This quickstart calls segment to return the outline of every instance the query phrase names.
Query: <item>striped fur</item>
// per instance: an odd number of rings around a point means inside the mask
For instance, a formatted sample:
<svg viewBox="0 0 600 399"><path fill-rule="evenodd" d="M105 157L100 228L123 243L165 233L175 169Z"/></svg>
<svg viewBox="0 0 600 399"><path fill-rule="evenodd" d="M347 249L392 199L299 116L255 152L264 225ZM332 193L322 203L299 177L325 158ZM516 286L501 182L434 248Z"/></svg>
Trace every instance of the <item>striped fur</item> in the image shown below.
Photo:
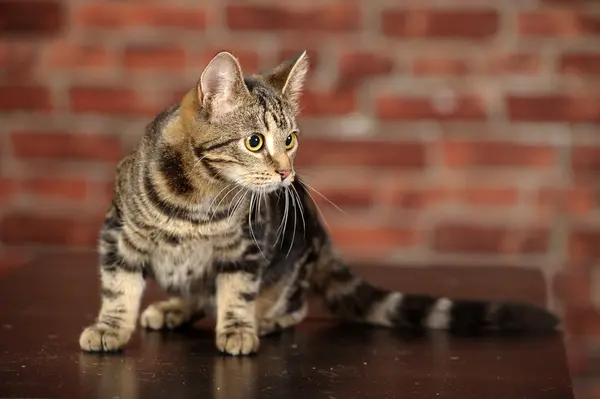
<svg viewBox="0 0 600 399"><path fill-rule="evenodd" d="M467 301L385 291L358 278L343 263L321 223L309 190L295 175L293 161L299 144L288 137L297 127L298 100L308 65L305 53L264 74L243 78L239 64L229 53L220 53L207 66L197 86L177 104L164 111L152 121L137 148L120 162L117 168L114 198L106 216L99 243L102 304L97 320L80 335L80 346L85 351L116 351L125 346L135 329L146 278L152 278L170 295L170 299L150 305L140 316L142 326L151 329L175 328L208 315L216 317L215 342L219 350L233 355L248 354L258 350L260 336L297 324L307 315L307 294L315 292L322 296L333 313L350 320L388 327L449 329L459 331L487 329L552 329L557 323L556 317L544 310L524 303ZM246 138L259 133L264 141L262 149L253 152L246 147Z"/></svg>

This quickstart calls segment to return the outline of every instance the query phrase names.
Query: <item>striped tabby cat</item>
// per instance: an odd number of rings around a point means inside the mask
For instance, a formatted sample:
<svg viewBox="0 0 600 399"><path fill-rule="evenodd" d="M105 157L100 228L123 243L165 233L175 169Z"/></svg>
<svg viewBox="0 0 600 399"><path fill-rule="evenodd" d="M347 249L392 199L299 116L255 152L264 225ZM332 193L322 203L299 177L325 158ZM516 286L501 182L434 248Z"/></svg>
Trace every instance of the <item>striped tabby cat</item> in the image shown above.
<svg viewBox="0 0 600 399"><path fill-rule="evenodd" d="M320 294L334 314L349 320L387 327L447 329L461 331L488 329L553 329L558 321L549 311L524 303L457 300L389 291L373 286L351 273L335 250L306 187L296 176L293 161L300 146L300 135L296 121L298 101L308 68L306 52L268 72L244 78L238 61L228 52L220 52L205 68L198 84L177 104L158 115L150 124L138 147L118 164L114 197L101 232L100 243L101 308L95 323L84 330L80 337L80 347L87 351L115 351L124 347L134 332L146 278L152 278L170 294L170 299L152 304L141 315L141 326L151 329L175 328L210 314L216 318L216 346L220 351L234 355L250 354L259 348L259 337L298 324L307 314L307 295L312 291Z"/></svg>

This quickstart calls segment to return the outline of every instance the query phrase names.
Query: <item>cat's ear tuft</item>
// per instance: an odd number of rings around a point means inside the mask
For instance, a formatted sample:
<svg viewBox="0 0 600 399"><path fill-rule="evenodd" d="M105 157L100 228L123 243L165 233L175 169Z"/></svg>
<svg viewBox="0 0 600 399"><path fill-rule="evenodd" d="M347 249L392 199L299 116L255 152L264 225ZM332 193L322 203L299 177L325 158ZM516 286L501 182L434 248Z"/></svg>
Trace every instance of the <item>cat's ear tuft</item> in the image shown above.
<svg viewBox="0 0 600 399"><path fill-rule="evenodd" d="M200 105L206 110L211 117L222 115L230 112L237 108L244 96L249 93L245 85L241 68L236 58L228 52L222 51L213 58L202 73L198 86L198 97Z"/></svg>
<svg viewBox="0 0 600 399"><path fill-rule="evenodd" d="M300 54L291 59L284 62L272 70L267 76L268 83L291 102L296 105L301 94L309 67L307 52L303 50Z"/></svg>

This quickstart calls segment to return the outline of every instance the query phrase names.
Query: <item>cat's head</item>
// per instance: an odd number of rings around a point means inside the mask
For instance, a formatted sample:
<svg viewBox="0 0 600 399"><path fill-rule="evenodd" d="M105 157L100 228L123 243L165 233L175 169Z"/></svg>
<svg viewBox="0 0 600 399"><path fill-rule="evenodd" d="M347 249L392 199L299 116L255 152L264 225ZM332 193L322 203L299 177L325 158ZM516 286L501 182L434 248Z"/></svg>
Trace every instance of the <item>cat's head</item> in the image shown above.
<svg viewBox="0 0 600 399"><path fill-rule="evenodd" d="M299 132L296 119L299 98L308 68L306 51L269 71L245 77L237 60L229 52L221 52L214 57L203 72L196 89L192 92L195 112L184 117L188 124L187 130L191 133L191 143L196 160L213 180L221 180L226 183L234 183L255 191L270 192L291 184L295 177L294 158L299 146Z"/></svg>

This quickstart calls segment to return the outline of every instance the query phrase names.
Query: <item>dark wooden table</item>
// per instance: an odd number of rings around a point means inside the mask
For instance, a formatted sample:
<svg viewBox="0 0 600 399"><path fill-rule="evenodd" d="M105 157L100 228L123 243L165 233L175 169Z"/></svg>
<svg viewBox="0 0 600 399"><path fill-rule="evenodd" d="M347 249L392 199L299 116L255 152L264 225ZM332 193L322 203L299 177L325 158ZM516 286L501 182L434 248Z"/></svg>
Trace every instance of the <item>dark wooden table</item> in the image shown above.
<svg viewBox="0 0 600 399"><path fill-rule="evenodd" d="M4 274L0 282L0 397L73 398L217 398L221 399L316 398L381 398L540 399L544 398L569 399L573 397L561 334L530 337L488 336L468 339L451 337L442 332L417 336L381 329L335 324L316 306L310 317L296 329L263 340L260 353L254 357L236 358L219 355L214 347L212 327L205 321L186 331L163 333L139 331L123 354L99 355L81 353L78 346L78 336L82 328L94 319L99 304L96 257L89 253L64 253L37 257L33 262ZM443 267L413 268L357 267L358 271L373 281L391 288L423 291L438 294L493 298L507 296L542 303L545 291L540 274L534 271L511 268L453 268ZM151 287L144 303L162 296Z"/></svg>

